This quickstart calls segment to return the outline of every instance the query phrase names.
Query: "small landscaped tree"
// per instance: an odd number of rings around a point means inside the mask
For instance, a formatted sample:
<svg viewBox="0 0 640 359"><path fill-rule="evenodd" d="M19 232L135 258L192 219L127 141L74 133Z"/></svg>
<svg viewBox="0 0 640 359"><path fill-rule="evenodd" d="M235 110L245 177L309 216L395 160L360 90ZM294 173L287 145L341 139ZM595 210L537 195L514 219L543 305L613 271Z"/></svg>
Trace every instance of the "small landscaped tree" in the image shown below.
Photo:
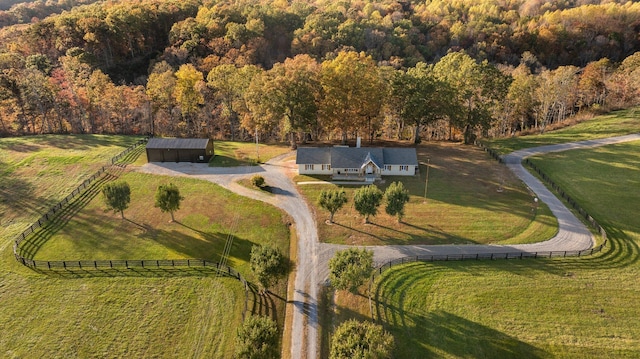
<svg viewBox="0 0 640 359"><path fill-rule="evenodd" d="M408 190L404 188L403 182L393 182L386 190L384 196L386 200L386 205L385 209L386 213L393 216L397 216L398 222L401 222L404 215L404 209L405 205L410 199Z"/></svg>
<svg viewBox="0 0 640 359"><path fill-rule="evenodd" d="M336 290L348 290L353 292L369 278L373 269L373 252L365 249L349 248L349 249L338 251L329 262L329 267L330 271L329 276L331 284Z"/></svg>
<svg viewBox="0 0 640 359"><path fill-rule="evenodd" d="M256 276L263 290L266 289L275 283L278 279L286 274L287 270L286 259L276 247L254 245L251 250L250 261L251 269Z"/></svg>
<svg viewBox="0 0 640 359"><path fill-rule="evenodd" d="M329 222L333 223L334 214L348 201L345 191L342 189L337 189L335 190L323 190L320 194L318 201L318 205L324 209L328 210L330 213L330 217Z"/></svg>
<svg viewBox="0 0 640 359"><path fill-rule="evenodd" d="M354 200L354 204L355 208L360 214L364 216L364 224L369 223L369 216L375 216L381 203L383 196L383 194L378 187L372 184L358 189L355 191Z"/></svg>
<svg viewBox="0 0 640 359"><path fill-rule="evenodd" d="M254 175L256 176L251 177L251 181L252 185L256 187L261 188L265 185L265 181L264 177L259 175Z"/></svg>
<svg viewBox="0 0 640 359"><path fill-rule="evenodd" d="M276 322L267 317L261 316L250 316L244 322L237 332L235 350L237 359L268 359L280 357L278 345L279 341L279 336Z"/></svg>
<svg viewBox="0 0 640 359"><path fill-rule="evenodd" d="M123 219L124 219L123 211L129 206L130 200L130 187L128 183L123 181L117 181L108 183L103 186L102 190L104 201L107 207L115 212L120 212Z"/></svg>
<svg viewBox="0 0 640 359"><path fill-rule="evenodd" d="M391 334L383 330L382 326L367 321L363 322L352 319L341 324L336 330L331 340L330 359L355 358L386 359L392 357L392 353L394 346L394 340Z"/></svg>
<svg viewBox="0 0 640 359"><path fill-rule="evenodd" d="M171 215L171 222L175 221L174 216L174 212L179 210L181 201L185 198L180 195L178 187L172 183L166 185L160 185L157 189L155 196L155 207L160 208L162 212L169 212Z"/></svg>

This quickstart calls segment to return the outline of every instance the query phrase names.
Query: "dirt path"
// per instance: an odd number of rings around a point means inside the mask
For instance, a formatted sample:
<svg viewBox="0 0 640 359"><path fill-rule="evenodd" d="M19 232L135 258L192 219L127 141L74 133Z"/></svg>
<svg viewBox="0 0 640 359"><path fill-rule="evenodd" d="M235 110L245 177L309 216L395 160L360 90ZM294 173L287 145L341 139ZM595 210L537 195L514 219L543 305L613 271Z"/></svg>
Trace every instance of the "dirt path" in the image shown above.
<svg viewBox="0 0 640 359"><path fill-rule="evenodd" d="M286 211L296 224L298 240L298 259L296 268L295 291L293 297L294 309L291 333L291 358L318 358L318 288L328 277L328 262L335 252L348 246L319 243L315 219L306 203L290 178L295 172L295 164L290 159L291 153L273 159L263 166L224 168L212 168L202 164L177 163L147 164L141 167L140 172L179 176L188 176L211 181L239 194L270 203ZM536 178L520 165L523 159L532 155L608 145L618 143L640 140L640 134L533 148L514 152L504 157L508 167L548 206L559 221L559 231L552 239L540 243L516 245L423 245L370 246L365 247L374 251L374 262L381 263L406 256L425 255L531 252L552 251L571 251L587 249L593 246L593 236L582 222ZM249 177L255 174L262 175L269 186L273 187L275 195L269 195L243 187L235 182L239 179Z"/></svg>
<svg viewBox="0 0 640 359"><path fill-rule="evenodd" d="M327 264L318 262L318 249L319 243L315 219L305 201L296 189L291 177L297 173L294 162L290 153L275 158L260 166L224 168L213 168L203 164L181 163L149 163L142 166L140 172L174 176L186 176L214 182L238 194L273 204L288 213L294 221L298 240L296 273L293 298L289 298L294 308L291 331L291 358L316 358L318 338L318 315L317 311L319 282L316 268ZM247 178L257 174L263 176L272 193L268 194L247 188L237 183L238 179Z"/></svg>

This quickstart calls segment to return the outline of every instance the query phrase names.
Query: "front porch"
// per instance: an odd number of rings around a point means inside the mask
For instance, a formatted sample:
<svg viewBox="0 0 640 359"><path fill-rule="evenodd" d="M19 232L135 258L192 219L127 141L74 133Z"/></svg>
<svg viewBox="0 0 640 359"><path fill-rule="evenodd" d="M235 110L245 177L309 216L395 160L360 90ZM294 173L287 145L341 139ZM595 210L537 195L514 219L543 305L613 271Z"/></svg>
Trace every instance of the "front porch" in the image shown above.
<svg viewBox="0 0 640 359"><path fill-rule="evenodd" d="M332 180L339 181L367 182L372 183L375 181L382 179L379 173L370 174L358 173L353 173L351 174L334 174L331 176Z"/></svg>

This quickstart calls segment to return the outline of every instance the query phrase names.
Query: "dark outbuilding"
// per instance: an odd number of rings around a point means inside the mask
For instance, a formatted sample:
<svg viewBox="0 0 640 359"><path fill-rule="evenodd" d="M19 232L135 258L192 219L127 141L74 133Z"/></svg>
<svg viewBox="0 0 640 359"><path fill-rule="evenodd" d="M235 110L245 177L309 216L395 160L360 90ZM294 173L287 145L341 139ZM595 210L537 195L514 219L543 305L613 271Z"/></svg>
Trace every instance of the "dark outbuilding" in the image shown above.
<svg viewBox="0 0 640 359"><path fill-rule="evenodd" d="M208 162L214 154L213 140L209 139L185 138L150 138L146 146L147 158L148 162Z"/></svg>

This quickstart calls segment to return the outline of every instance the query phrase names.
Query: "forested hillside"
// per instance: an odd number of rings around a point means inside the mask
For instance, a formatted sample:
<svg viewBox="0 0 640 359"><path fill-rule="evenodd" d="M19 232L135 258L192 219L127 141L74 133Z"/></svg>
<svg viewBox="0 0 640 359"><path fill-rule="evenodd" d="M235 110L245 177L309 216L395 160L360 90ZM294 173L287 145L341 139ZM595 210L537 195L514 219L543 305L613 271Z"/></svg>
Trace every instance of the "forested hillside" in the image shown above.
<svg viewBox="0 0 640 359"><path fill-rule="evenodd" d="M506 136L522 131L541 131L579 112L636 105L640 88L640 3L620 1L463 0L405 1L251 0L229 1L199 0L139 0L123 1L58 0L20 3L0 12L0 115L0 135L43 133L146 133L171 136L210 136L218 138L249 139L257 134L264 140L351 139L358 135L370 139L463 139L469 143L479 136Z"/></svg>

